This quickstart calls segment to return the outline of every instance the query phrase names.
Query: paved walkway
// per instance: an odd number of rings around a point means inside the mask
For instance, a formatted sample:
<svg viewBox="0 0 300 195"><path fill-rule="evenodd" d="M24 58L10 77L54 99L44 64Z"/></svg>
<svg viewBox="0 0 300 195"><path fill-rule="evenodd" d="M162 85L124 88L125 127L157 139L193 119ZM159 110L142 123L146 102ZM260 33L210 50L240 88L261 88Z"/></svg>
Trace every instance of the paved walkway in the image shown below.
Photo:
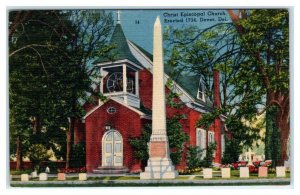
<svg viewBox="0 0 300 195"><path fill-rule="evenodd" d="M290 179L288 178L275 178L273 179L241 179L221 180L223 179L215 180L189 180L191 179L185 180L176 179L174 180L96 180L80 181L76 180L72 181L29 181L25 182L17 181L11 181L10 184L12 185L16 184L18 185L39 184L43 185L44 184L51 184L62 185L75 184L81 186L79 185L90 184L102 184L116 185L120 184L124 185L128 184L130 186L134 185L139 186L144 186L148 184L153 185L158 185L162 184L167 185L175 185L173 184L182 185L235 185L233 184L241 185L245 184L246 185L266 185L270 184L274 185L278 184L283 185L290 185Z"/></svg>

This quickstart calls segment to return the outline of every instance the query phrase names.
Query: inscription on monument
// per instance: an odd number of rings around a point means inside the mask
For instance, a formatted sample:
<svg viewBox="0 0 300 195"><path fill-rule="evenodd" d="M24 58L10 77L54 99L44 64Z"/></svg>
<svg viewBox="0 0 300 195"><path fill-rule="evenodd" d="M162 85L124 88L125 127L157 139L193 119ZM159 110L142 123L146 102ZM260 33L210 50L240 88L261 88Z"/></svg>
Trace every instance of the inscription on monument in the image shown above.
<svg viewBox="0 0 300 195"><path fill-rule="evenodd" d="M150 150L150 156L153 157L159 157L163 158L166 157L166 142L151 142L150 147L151 147Z"/></svg>

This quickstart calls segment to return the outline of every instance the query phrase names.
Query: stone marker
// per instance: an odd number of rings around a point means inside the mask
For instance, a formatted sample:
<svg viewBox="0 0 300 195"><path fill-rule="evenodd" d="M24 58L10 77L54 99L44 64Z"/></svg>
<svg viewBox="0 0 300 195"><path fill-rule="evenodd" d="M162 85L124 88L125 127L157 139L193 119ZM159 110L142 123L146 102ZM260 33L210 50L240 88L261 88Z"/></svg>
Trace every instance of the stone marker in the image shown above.
<svg viewBox="0 0 300 195"><path fill-rule="evenodd" d="M268 167L259 167L258 173L258 177L268 177Z"/></svg>
<svg viewBox="0 0 300 195"><path fill-rule="evenodd" d="M50 173L50 168L47 166L45 169L45 173Z"/></svg>
<svg viewBox="0 0 300 195"><path fill-rule="evenodd" d="M58 180L62 181L66 180L66 178L65 173L58 173L57 178Z"/></svg>
<svg viewBox="0 0 300 195"><path fill-rule="evenodd" d="M249 168L247 167L240 167L240 178L249 178Z"/></svg>
<svg viewBox="0 0 300 195"><path fill-rule="evenodd" d="M38 171L35 171L31 173L31 177L36 178L34 177L38 177L37 172Z"/></svg>
<svg viewBox="0 0 300 195"><path fill-rule="evenodd" d="M21 181L29 181L29 175L27 174L21 174Z"/></svg>
<svg viewBox="0 0 300 195"><path fill-rule="evenodd" d="M230 170L232 169L228 168L221 168L221 172L222 178L230 178L231 177L231 173Z"/></svg>
<svg viewBox="0 0 300 195"><path fill-rule="evenodd" d="M85 173L79 173L79 179L80 181L84 181L87 180L87 174Z"/></svg>
<svg viewBox="0 0 300 195"><path fill-rule="evenodd" d="M276 177L286 177L285 167L276 167Z"/></svg>
<svg viewBox="0 0 300 195"><path fill-rule="evenodd" d="M42 181L47 181L48 179L48 175L45 173L40 173L39 176L39 180Z"/></svg>
<svg viewBox="0 0 300 195"><path fill-rule="evenodd" d="M203 178L207 179L212 178L212 169L210 168L204 168L203 171Z"/></svg>
<svg viewBox="0 0 300 195"><path fill-rule="evenodd" d="M289 161L284 161L284 166L288 172L289 169L290 171L290 161L288 160Z"/></svg>

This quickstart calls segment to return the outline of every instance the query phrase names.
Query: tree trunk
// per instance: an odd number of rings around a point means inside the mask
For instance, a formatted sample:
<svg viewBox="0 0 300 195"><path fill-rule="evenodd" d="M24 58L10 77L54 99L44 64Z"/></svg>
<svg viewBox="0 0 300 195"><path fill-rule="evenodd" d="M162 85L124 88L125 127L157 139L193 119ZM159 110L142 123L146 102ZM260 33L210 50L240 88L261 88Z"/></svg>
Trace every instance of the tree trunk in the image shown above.
<svg viewBox="0 0 300 195"><path fill-rule="evenodd" d="M69 123L69 127L67 133L66 132L67 138L67 144L66 161L66 168L70 168L71 157L72 151L72 147L74 143L74 122L75 122L73 117L72 116Z"/></svg>
<svg viewBox="0 0 300 195"><path fill-rule="evenodd" d="M41 126L42 128L41 124L41 120L39 116L35 116L33 122L33 134L36 135L40 135L41 131Z"/></svg>
<svg viewBox="0 0 300 195"><path fill-rule="evenodd" d="M280 130L280 134L281 150L281 154L278 163L280 166L284 165L284 161L289 159L288 150L289 152L288 143L290 134L290 130L289 113L289 101L288 101L286 106L283 108L282 112L278 113L277 120L277 125Z"/></svg>
<svg viewBox="0 0 300 195"><path fill-rule="evenodd" d="M22 142L20 136L18 136L16 142L17 149L16 150L16 170L18 170L22 169L23 165L22 156L23 158L22 151Z"/></svg>

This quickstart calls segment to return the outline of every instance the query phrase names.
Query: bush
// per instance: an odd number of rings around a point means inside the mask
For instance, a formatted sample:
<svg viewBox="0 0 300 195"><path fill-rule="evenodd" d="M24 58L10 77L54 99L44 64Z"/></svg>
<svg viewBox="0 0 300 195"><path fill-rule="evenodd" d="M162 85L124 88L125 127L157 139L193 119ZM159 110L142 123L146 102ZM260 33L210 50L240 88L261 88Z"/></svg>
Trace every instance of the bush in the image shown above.
<svg viewBox="0 0 300 195"><path fill-rule="evenodd" d="M85 167L86 161L86 150L85 143L79 143L75 145L73 145L71 156L70 163L70 167L75 168L80 168Z"/></svg>
<svg viewBox="0 0 300 195"><path fill-rule="evenodd" d="M203 160L204 161L203 164L204 167L212 167L212 165L214 157L214 153L216 149L216 144L214 143L210 143L208 146L207 150L206 155Z"/></svg>
<svg viewBox="0 0 300 195"><path fill-rule="evenodd" d="M184 143L190 138L186 135L182 129L182 125L180 123L180 118L181 120L184 116L180 115L176 115L171 118L167 119L167 134L169 142L170 156L171 159L174 165L178 165L181 161L184 147ZM142 161L144 165L147 161L149 157L148 150L148 146L147 144L150 140L152 129L152 128L151 124L146 124L142 130L142 135L139 137L133 137L129 139L129 142L132 147L134 151L134 157Z"/></svg>
<svg viewBox="0 0 300 195"><path fill-rule="evenodd" d="M192 170L193 169L198 168L203 166L203 159L202 161L201 157L204 151L202 148L202 150L198 147L193 146L189 146L188 148L187 163L188 169Z"/></svg>
<svg viewBox="0 0 300 195"><path fill-rule="evenodd" d="M58 170L58 167L56 162L49 161L47 164L48 168L49 166L50 172L51 173L56 174Z"/></svg>
<svg viewBox="0 0 300 195"><path fill-rule="evenodd" d="M40 166L42 161L49 160L47 159L51 157L50 156L47 152L48 152L47 148L44 145L40 144L33 144L33 145L29 147L27 154L27 155L30 159L33 164L35 170L39 171L40 170Z"/></svg>
<svg viewBox="0 0 300 195"><path fill-rule="evenodd" d="M223 154L222 160L222 164L228 164L233 163L238 161L239 157L239 156L242 152L242 147L239 142L235 139L231 139L233 140L226 140L225 145L225 152Z"/></svg>
<svg viewBox="0 0 300 195"><path fill-rule="evenodd" d="M210 143L208 147L206 152L206 156L202 159L204 149L199 149L201 148L192 146L188 147L188 152L187 163L188 167L190 170L194 170L201 167L212 167L212 163L214 158L214 152L216 148L216 144L214 143Z"/></svg>
<svg viewBox="0 0 300 195"><path fill-rule="evenodd" d="M82 168L62 168L57 171L60 173L67 173L65 174L72 173L85 173L87 171L85 167L80 167Z"/></svg>

